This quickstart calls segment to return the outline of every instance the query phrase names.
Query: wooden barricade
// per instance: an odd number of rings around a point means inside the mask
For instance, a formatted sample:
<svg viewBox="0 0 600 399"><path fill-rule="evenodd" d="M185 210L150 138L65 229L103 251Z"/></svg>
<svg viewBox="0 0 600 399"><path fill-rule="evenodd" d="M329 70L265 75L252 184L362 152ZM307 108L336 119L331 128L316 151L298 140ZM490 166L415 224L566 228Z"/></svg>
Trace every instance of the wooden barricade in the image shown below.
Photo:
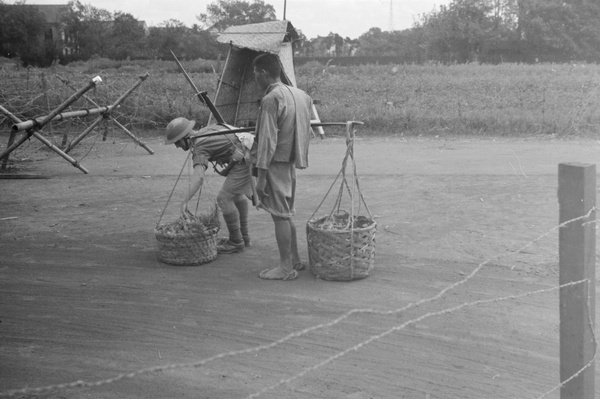
<svg viewBox="0 0 600 399"><path fill-rule="evenodd" d="M78 90L68 99L47 115L34 118L30 120L22 121L4 107L0 106L0 112L6 115L13 123L7 147L5 151L0 154L0 160L2 160L2 169L6 168L9 154L33 136L80 170L87 174L88 172L78 161L68 155L71 150L97 126L105 119L110 120L135 142L151 154L155 153L113 117L112 112L150 75L147 73L138 77L137 82L111 105L102 107L84 94L103 80L99 76L95 77L84 87ZM42 129L53 121L58 121L76 117L83 117L92 115L100 115L87 129L70 143L64 151L59 148L39 133ZM96 107L95 108L66 112L62 112L81 97ZM22 131L26 133L16 140L16 134ZM67 86L69 81L59 77Z"/></svg>

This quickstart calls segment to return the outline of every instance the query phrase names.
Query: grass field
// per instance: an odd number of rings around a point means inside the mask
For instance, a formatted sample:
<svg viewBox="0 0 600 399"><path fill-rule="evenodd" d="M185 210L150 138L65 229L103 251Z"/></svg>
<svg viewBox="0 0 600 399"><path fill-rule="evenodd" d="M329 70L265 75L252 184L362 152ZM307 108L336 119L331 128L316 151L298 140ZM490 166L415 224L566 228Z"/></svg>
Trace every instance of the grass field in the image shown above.
<svg viewBox="0 0 600 399"><path fill-rule="evenodd" d="M310 63L296 68L297 84L319 102L318 110L323 121L361 120L365 122L364 133L372 135L439 136L465 135L470 136L588 136L595 133L600 122L600 66L588 64L488 65L372 65L345 67L327 67L317 63ZM73 92L59 78L68 79L72 86L78 88L95 75L100 75L105 82L89 95L101 105L110 104L135 82L137 77L147 72L151 75L119 109L119 120L142 133L150 129L163 129L171 118L183 116L206 123L209 113L198 101L174 63L169 61L118 62L104 59L44 69L15 69L10 63L1 68L0 103L18 116L26 118L45 114ZM221 63L197 60L183 63L199 88L214 97ZM83 99L74 106L89 107Z"/></svg>

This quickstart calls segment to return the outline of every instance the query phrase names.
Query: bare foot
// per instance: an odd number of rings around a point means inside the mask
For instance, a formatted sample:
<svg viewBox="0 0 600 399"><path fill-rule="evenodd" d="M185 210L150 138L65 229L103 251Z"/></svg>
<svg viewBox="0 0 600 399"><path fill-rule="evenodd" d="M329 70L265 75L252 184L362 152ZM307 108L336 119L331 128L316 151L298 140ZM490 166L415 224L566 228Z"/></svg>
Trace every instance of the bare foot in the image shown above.
<svg viewBox="0 0 600 399"><path fill-rule="evenodd" d="M300 261L299 261L295 263L294 262L293 269L297 271L301 271L305 269L306 268L306 264L305 264Z"/></svg>
<svg viewBox="0 0 600 399"><path fill-rule="evenodd" d="M267 280L292 280L298 277L298 274L296 270L292 270L292 272L288 273L284 272L280 267L276 267L272 269L265 269L259 273L259 278Z"/></svg>

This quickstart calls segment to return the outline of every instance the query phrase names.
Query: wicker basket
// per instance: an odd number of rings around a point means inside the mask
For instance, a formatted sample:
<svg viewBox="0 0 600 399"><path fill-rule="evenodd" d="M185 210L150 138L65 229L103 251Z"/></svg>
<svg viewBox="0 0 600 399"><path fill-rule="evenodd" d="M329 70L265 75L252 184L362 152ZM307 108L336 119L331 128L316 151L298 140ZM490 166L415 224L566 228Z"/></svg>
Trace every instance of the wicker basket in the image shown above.
<svg viewBox="0 0 600 399"><path fill-rule="evenodd" d="M374 267L375 251L375 236L377 224L368 208L361 191L356 169L353 147L355 133L354 126L363 122L347 121L346 126L346 154L342 162L341 170L323 199L307 223L307 240L309 256L309 263L311 271L316 278L334 281L348 281L366 278ZM327 216L319 218L313 218L340 177L341 179L338 195L332 210ZM344 194L348 193L350 205L350 212L346 211L340 208ZM352 176L349 180L346 175L348 161L351 161ZM361 203L369 216L360 216Z"/></svg>
<svg viewBox="0 0 600 399"><path fill-rule="evenodd" d="M316 278L333 281L348 281L366 278L374 267L375 251L375 237L377 224L373 219L360 216L367 223L361 223L364 227L345 228L341 229L333 228L324 228L324 223L328 216L310 220L307 224L307 238L310 270Z"/></svg>
<svg viewBox="0 0 600 399"><path fill-rule="evenodd" d="M175 234L155 229L155 234L158 244L159 252L158 256L161 261L168 264L177 265L201 265L213 261L217 256L217 235L220 227L216 227L203 231L194 230L186 231L181 231Z"/></svg>

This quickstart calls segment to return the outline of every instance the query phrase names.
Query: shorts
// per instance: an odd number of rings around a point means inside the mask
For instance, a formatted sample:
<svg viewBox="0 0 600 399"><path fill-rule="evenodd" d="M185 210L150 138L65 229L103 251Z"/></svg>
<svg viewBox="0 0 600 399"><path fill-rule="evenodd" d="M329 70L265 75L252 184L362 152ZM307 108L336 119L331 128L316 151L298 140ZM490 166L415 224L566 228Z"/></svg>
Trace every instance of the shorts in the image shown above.
<svg viewBox="0 0 600 399"><path fill-rule="evenodd" d="M222 187L221 188L221 194L231 198L237 195L241 195L252 196L252 190L250 182L250 171L247 163L243 162L241 163L236 163L226 177Z"/></svg>
<svg viewBox="0 0 600 399"><path fill-rule="evenodd" d="M294 203L295 199L296 181L296 173L294 164L286 162L272 162L267 171L265 192L268 196L261 200L260 208L265 210L275 216L286 218L292 217L295 213Z"/></svg>

